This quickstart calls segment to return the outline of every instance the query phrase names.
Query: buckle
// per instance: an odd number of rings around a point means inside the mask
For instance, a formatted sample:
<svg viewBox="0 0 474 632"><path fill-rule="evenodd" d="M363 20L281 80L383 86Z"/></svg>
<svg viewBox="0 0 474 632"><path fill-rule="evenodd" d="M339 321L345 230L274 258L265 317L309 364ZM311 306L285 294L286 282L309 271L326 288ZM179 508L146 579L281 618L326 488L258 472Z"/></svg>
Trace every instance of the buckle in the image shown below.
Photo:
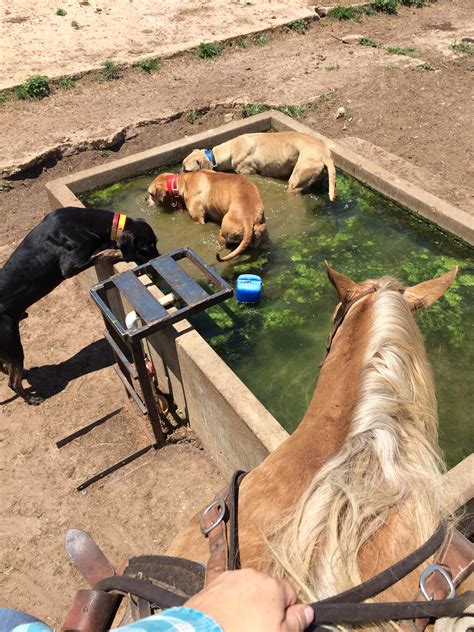
<svg viewBox="0 0 474 632"><path fill-rule="evenodd" d="M226 510L226 505L224 500L218 498L208 505L203 511L201 515L200 522L200 530L203 535L208 535L215 527L221 523L225 516ZM218 516L215 521L212 521L208 527L204 527L204 517L214 508L218 508L219 512Z"/></svg>
<svg viewBox="0 0 474 632"><path fill-rule="evenodd" d="M439 573L445 580L449 588L449 593L446 599L453 599L456 595L456 590L451 576L448 570L444 567L440 565L436 564L431 564L421 573L419 583L419 587L422 594L427 601L432 601L434 598L428 594L426 587L426 583L429 577L434 573Z"/></svg>

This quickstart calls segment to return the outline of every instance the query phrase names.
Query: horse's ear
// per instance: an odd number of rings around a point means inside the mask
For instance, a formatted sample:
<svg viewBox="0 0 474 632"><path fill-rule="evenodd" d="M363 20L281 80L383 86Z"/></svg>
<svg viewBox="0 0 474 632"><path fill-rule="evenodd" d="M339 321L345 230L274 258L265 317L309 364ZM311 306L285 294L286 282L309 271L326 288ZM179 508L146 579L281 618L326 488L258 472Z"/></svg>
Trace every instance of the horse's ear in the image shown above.
<svg viewBox="0 0 474 632"><path fill-rule="evenodd" d="M324 261L327 271L328 277L338 293L341 302L346 302L363 289L361 286L353 281L348 277L334 270L326 260Z"/></svg>
<svg viewBox="0 0 474 632"><path fill-rule="evenodd" d="M404 297L412 310L428 307L438 300L446 291L450 286L456 276L459 268L456 265L452 270L437 278L420 283L412 287L404 289Z"/></svg>

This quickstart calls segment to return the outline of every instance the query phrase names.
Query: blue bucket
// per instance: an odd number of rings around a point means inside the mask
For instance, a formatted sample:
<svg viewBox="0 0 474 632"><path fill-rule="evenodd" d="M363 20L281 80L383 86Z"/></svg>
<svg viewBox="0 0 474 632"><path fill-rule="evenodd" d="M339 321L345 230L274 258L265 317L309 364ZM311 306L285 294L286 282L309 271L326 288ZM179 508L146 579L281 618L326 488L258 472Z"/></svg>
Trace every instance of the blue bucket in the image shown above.
<svg viewBox="0 0 474 632"><path fill-rule="evenodd" d="M262 291L262 280L260 276L253 274L243 274L238 276L236 284L236 300L242 303L253 304L259 303Z"/></svg>

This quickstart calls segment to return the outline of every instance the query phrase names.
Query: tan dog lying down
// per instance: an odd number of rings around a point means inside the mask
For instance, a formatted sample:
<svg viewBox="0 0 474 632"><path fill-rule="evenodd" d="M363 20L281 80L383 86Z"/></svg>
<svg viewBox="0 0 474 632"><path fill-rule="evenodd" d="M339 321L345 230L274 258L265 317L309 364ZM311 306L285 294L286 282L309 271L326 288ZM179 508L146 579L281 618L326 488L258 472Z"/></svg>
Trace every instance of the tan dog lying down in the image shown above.
<svg viewBox="0 0 474 632"><path fill-rule="evenodd" d="M336 196L336 173L330 150L323 141L302 132L287 131L286 132L245 134L216 146L211 150L193 150L183 161L184 171L196 171L200 169L216 169L220 171L234 171L241 174L258 174L269 177L288 179L288 192L294 194L301 193L309 188L320 177L325 166L327 170L329 182L329 197L332 202Z"/></svg>
<svg viewBox="0 0 474 632"><path fill-rule="evenodd" d="M216 254L218 261L226 261L240 254L250 245L254 247L258 245L266 229L262 200L256 186L245 177L234 174L218 173L205 169L191 173L162 174L155 178L148 189L148 205L158 204L182 207L183 201L193 221L204 225L206 217L222 225L217 239L221 247L225 248L227 244L238 243L238 247L225 257Z"/></svg>

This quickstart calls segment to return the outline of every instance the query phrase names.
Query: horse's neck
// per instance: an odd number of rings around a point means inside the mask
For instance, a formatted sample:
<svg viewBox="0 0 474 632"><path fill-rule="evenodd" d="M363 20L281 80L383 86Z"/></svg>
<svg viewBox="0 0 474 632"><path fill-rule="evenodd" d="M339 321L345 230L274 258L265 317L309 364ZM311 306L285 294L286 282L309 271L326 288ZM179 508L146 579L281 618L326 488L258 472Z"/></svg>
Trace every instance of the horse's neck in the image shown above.
<svg viewBox="0 0 474 632"><path fill-rule="evenodd" d="M370 327L370 299L353 306L351 312L352 318L337 333L330 352L323 365L311 403L297 430L259 466L248 475L242 484L241 499L239 512L242 516L240 522L242 531L248 525L258 526L258 536L250 537L253 545L251 556L253 563L258 556L268 557L268 552L263 550L261 534L274 526L296 504L309 482L323 465L340 449L347 435L358 396L359 376ZM242 536L242 556L245 563L246 537Z"/></svg>

